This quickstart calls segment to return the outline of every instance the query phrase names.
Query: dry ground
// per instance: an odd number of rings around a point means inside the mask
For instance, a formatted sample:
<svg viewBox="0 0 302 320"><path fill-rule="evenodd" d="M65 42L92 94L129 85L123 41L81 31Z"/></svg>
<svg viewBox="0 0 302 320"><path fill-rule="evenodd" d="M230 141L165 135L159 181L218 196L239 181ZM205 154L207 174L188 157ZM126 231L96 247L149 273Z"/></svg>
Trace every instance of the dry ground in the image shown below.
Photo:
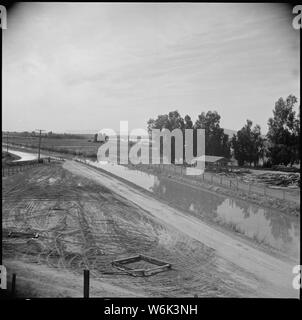
<svg viewBox="0 0 302 320"><path fill-rule="evenodd" d="M221 258L217 257L214 250L154 218L133 203L123 198L96 182L74 174L64 169L60 163L33 168L27 171L3 178L3 248L4 264L8 267L9 280L13 272L17 273L17 292L19 296L34 297L42 297L82 296L82 270L89 267L91 274L91 296L170 296L223 296L258 296L257 289L245 284L243 280L226 276L221 264ZM172 270L146 278L136 277L121 274L111 266L111 261L139 253L156 257L172 264ZM8 237L9 231L24 232L17 237ZM33 239L24 233L39 233L38 239Z"/></svg>
<svg viewBox="0 0 302 320"><path fill-rule="evenodd" d="M275 253L264 251L264 247L225 230L215 225L208 225L200 218L194 217L190 214L176 209L169 204L155 199L153 195L145 191L140 190L129 183L122 180L120 178L102 170L72 161L66 161L64 168L79 176L87 178L100 184L113 191L117 194L129 200L162 224L172 227L180 232L180 233L198 241L201 245L214 250L216 265L211 265L213 273L218 269L222 271L222 280L232 279L238 281L238 289L241 283L250 288L255 296L268 297L298 297L298 292L292 288L293 272L292 274L293 267L299 263L299 257L292 258L283 256L276 252ZM192 249L188 242L187 251ZM249 295L247 293L241 295Z"/></svg>

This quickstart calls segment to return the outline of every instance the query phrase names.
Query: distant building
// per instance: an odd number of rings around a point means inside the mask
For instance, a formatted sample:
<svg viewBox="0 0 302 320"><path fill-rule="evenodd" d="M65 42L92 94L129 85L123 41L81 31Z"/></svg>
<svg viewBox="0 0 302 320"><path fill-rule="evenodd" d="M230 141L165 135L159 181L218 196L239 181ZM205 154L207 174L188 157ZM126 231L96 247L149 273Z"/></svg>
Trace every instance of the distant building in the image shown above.
<svg viewBox="0 0 302 320"><path fill-rule="evenodd" d="M231 162L230 160L224 157L215 156L205 155L206 156L202 156L194 158L191 162L192 166L198 168L202 168L219 170L220 169L226 168Z"/></svg>
<svg viewBox="0 0 302 320"><path fill-rule="evenodd" d="M109 137L110 136L108 136L104 133L99 133L101 132L97 133L94 136L94 142L99 142L103 143L107 141L108 141Z"/></svg>

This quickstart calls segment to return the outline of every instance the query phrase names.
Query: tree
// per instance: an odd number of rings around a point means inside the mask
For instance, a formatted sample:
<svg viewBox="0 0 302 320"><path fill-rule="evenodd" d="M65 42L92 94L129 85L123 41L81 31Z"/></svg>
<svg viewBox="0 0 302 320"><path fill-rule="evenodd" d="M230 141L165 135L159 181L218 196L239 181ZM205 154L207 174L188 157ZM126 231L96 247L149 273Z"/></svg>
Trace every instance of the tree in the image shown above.
<svg viewBox="0 0 302 320"><path fill-rule="evenodd" d="M158 115L157 119L149 119L147 123L148 127L148 131L152 130L153 129L159 129L161 130L165 128L165 129L169 129L171 131L177 128L182 129L184 128L184 120L181 116L177 110L167 113L169 114Z"/></svg>
<svg viewBox="0 0 302 320"><path fill-rule="evenodd" d="M168 113L168 119L166 128L170 130L171 131L177 128L182 129L184 129L184 120L181 116L177 110L176 110Z"/></svg>
<svg viewBox="0 0 302 320"><path fill-rule="evenodd" d="M186 115L184 119L184 128L187 129L193 129L193 123L190 116L188 115Z"/></svg>
<svg viewBox="0 0 302 320"><path fill-rule="evenodd" d="M264 139L261 134L261 127L258 125L257 125L253 128L252 133L253 153L251 157L252 160L254 164L254 166L257 166L259 164L259 160L262 159L263 159L265 150L264 143Z"/></svg>
<svg viewBox="0 0 302 320"><path fill-rule="evenodd" d="M172 131L175 129L179 129L184 130L185 125L185 121L177 110L173 111L172 111L167 114L159 115L156 120L152 119L149 119L147 123L148 127L148 132L150 133L152 129L170 129L168 130ZM175 141L174 137L172 137L171 142L171 162L174 163L175 161Z"/></svg>
<svg viewBox="0 0 302 320"><path fill-rule="evenodd" d="M300 111L298 115L294 122L294 128L295 146L295 156L296 162L299 162L300 160Z"/></svg>
<svg viewBox="0 0 302 320"><path fill-rule="evenodd" d="M228 158L230 157L230 144L228 141L228 135L225 134L223 128L220 128L220 115L215 111L209 111L205 114L203 111L200 115L199 114L194 126L194 129L205 129L205 151L206 155L221 156Z"/></svg>
<svg viewBox="0 0 302 320"><path fill-rule="evenodd" d="M168 114L159 115L156 119L149 119L147 123L148 127L148 132L150 133L152 129L159 129L161 130L165 128L171 131L177 128L182 130L183 133L185 129L193 129L193 150L195 157L197 153L197 129L205 129L205 151L207 155L211 155L222 156L230 158L230 143L228 137L224 132L223 128L220 128L220 115L215 111L209 111L205 114L203 111L199 116L194 125L191 118L188 114L183 119L177 110L169 112ZM171 145L171 158L173 164L174 162L175 139L172 136ZM185 161L185 147L183 144L183 158ZM185 145L185 138L183 142Z"/></svg>
<svg viewBox="0 0 302 320"><path fill-rule="evenodd" d="M252 130L252 124L253 124L251 120L247 120L246 124L241 130L237 131L237 134L233 136L231 143L234 150L234 155L240 166L241 166L247 163L251 166L252 162L256 167L257 166L260 158L263 157L264 149L264 140L261 135L261 129L259 125L256 125Z"/></svg>
<svg viewBox="0 0 302 320"><path fill-rule="evenodd" d="M155 120L151 118L147 121L147 129L150 135L152 129L155 127Z"/></svg>
<svg viewBox="0 0 302 320"><path fill-rule="evenodd" d="M269 142L268 155L272 164L275 165L281 164L286 165L290 164L291 166L300 159L299 143L300 139L300 115L297 116L293 108L297 102L297 98L290 94L285 100L281 97L275 104L275 108L273 111L273 117L268 119L268 125L269 129L267 134L267 138Z"/></svg>

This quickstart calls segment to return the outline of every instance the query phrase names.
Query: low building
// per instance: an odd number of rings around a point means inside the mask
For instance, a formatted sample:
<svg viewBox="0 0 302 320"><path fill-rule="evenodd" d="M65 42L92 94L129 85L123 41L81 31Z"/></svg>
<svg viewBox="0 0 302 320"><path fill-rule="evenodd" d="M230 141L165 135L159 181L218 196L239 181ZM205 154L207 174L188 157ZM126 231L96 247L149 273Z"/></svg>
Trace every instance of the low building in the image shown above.
<svg viewBox="0 0 302 320"><path fill-rule="evenodd" d="M94 136L94 142L99 142L103 143L108 141L109 137L110 136L108 136L104 133L98 132L100 133L96 133Z"/></svg>
<svg viewBox="0 0 302 320"><path fill-rule="evenodd" d="M191 162L191 163L193 166L194 167L202 169L203 168L209 169L213 169L217 171L220 170L227 169L228 165L232 162L228 159L224 157L215 156L205 155L206 156L202 156L194 158Z"/></svg>

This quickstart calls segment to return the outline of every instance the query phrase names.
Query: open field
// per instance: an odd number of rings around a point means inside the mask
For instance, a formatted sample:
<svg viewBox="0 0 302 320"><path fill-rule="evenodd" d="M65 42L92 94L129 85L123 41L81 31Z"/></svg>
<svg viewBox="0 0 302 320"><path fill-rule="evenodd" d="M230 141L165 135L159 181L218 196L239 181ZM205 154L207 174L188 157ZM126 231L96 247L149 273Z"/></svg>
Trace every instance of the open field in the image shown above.
<svg viewBox="0 0 302 320"><path fill-rule="evenodd" d="M33 168L3 179L3 248L4 262L8 267L9 274L17 271L19 295L36 296L82 296L82 270L89 267L91 274L92 296L194 296L220 296L229 297L240 296L251 297L296 296L291 288L291 270L293 262L287 262L264 253L261 249L247 244L228 235L223 235L191 217L184 216L178 211L167 206L112 178L72 161L67 161L64 165L58 164ZM133 277L121 273L110 264L114 260L135 255L141 253L172 263L172 270L157 274L151 277ZM27 235L38 232L40 237L33 239ZM15 236L8 236L10 231L15 232Z"/></svg>
<svg viewBox="0 0 302 320"><path fill-rule="evenodd" d="M93 140L93 135L83 135L83 138L60 138L42 137L41 142L41 146L42 150L55 151L57 152L68 153L76 155L84 155L90 157L96 157L97 151L99 147L99 143L95 143L88 140ZM34 137L27 137L19 135L9 136L9 143L16 145L32 148L38 148L39 139L38 136Z"/></svg>

